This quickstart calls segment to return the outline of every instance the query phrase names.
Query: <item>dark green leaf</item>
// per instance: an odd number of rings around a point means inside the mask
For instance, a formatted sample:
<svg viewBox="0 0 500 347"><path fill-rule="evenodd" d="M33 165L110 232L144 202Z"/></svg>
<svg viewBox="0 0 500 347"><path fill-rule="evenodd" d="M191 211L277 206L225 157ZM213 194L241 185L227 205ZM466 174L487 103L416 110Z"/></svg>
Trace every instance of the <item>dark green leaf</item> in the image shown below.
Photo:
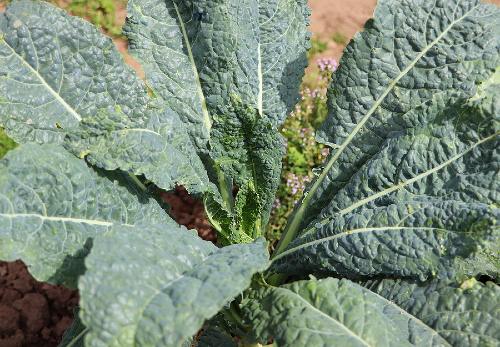
<svg viewBox="0 0 500 347"><path fill-rule="evenodd" d="M251 291L248 299L244 302L243 311L247 320L252 323L257 339L263 343L272 337L278 346L317 347L341 346L345 347L364 346L420 346L450 346L435 330L393 303L361 286L349 281L329 278L321 280L312 279L307 281L299 281L279 287L269 287Z"/></svg>
<svg viewBox="0 0 500 347"><path fill-rule="evenodd" d="M499 158L498 75L493 74L499 60L499 9L470 0L455 2L436 0L432 1L380 1L373 21L369 22L365 31L351 42L334 77L329 93L330 115L319 134L323 142L331 142L332 152L322 172L309 189L288 228L287 235L274 260L274 271L290 273L333 273L352 278L379 276L425 278L434 276L464 278L483 272L495 277L498 273L500 232L497 225L500 218L498 207L500 188L498 177ZM299 233L299 237L288 244Z"/></svg>
<svg viewBox="0 0 500 347"><path fill-rule="evenodd" d="M65 134L78 126L81 121L99 112L115 113L119 111L131 118L139 117L146 109L147 95L143 84L124 63L121 56L110 39L101 34L97 28L79 18L70 16L62 10L41 1L22 0L11 3L6 12L0 14L0 122L10 136L18 143L33 141L41 143L52 142L61 142Z"/></svg>
<svg viewBox="0 0 500 347"><path fill-rule="evenodd" d="M28 265L30 271L38 280L73 285L78 276L84 272L83 260L92 246L94 236L107 232L115 224L132 225L146 221L150 223L169 222L175 224L154 200L150 199L132 187L126 187L94 172L82 162L56 145L45 145L25 144L11 151L0 161L0 259L10 261L21 259Z"/></svg>
<svg viewBox="0 0 500 347"><path fill-rule="evenodd" d="M131 228L118 226L98 239L86 261L87 270L79 283L82 322L90 329L85 339L87 346L177 346L197 332L206 320L213 316L249 285L253 274L266 268L268 263L266 244L262 239L250 244L230 246L220 249L190 233L164 225L144 225Z"/></svg>
<svg viewBox="0 0 500 347"><path fill-rule="evenodd" d="M500 320L500 288L490 281L484 285L473 279L466 281L460 286L435 281L428 283L421 283L399 280L380 280L367 282L366 287L389 300L430 326L452 346L461 347L498 346L500 342L500 331L498 327Z"/></svg>

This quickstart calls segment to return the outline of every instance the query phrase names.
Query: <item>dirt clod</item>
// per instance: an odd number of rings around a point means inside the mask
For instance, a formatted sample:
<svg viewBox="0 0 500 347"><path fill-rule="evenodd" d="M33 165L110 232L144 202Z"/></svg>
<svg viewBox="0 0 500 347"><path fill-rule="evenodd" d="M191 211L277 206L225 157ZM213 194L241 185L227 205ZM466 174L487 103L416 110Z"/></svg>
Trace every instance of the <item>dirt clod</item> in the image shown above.
<svg viewBox="0 0 500 347"><path fill-rule="evenodd" d="M18 325L20 317L20 313L11 307L4 304L0 304L0 323L1 321L0 330L0 334L9 335L15 333L18 328Z"/></svg>
<svg viewBox="0 0 500 347"><path fill-rule="evenodd" d="M65 330L71 325L74 309L78 302L78 292L59 286L55 286L38 282L30 275L22 262L17 261L12 263L0 262L0 347L50 347L57 346Z"/></svg>
<svg viewBox="0 0 500 347"><path fill-rule="evenodd" d="M179 186L175 191L161 194L162 199L170 206L170 215L180 224L185 226L189 229L194 229L198 231L198 235L205 240L210 241L216 241L216 234L205 215L203 203L189 195L185 188Z"/></svg>

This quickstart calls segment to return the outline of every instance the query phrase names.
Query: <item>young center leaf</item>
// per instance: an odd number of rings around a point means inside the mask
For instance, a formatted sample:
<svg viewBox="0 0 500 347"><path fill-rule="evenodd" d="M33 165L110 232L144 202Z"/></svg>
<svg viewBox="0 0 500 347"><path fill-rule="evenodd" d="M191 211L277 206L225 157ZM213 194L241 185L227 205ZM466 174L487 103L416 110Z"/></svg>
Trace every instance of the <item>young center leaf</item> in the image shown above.
<svg viewBox="0 0 500 347"><path fill-rule="evenodd" d="M85 270L83 260L91 248L95 236L106 232L116 224L132 226L139 222L175 224L153 199L149 198L132 186L126 186L111 175L106 176L97 173L59 146L51 144L43 145L27 144L10 151L0 162L0 260L7 261L22 260L28 265L30 273L38 280L76 287L75 281Z"/></svg>
<svg viewBox="0 0 500 347"><path fill-rule="evenodd" d="M250 285L252 275L267 268L269 255L264 240L260 239L252 243L218 248L192 234L182 230L163 225L142 225L131 229L118 226L99 238L85 262L87 270L79 283L81 306L80 316L88 331L85 338L86 346L178 346L197 332L206 320L214 316L228 303Z"/></svg>
<svg viewBox="0 0 500 347"><path fill-rule="evenodd" d="M355 37L346 50L329 90L329 115L319 134L321 141L330 143L332 151L321 173L310 187L291 221L274 260L274 271L289 273L333 273L352 278L381 275L426 278L434 276L463 279L480 273L498 276L499 211L498 207L498 144L499 136L498 73L494 74L499 58L499 29L500 9L471 0L454 2L437 0L433 1L380 1L373 20L367 23L366 30Z"/></svg>

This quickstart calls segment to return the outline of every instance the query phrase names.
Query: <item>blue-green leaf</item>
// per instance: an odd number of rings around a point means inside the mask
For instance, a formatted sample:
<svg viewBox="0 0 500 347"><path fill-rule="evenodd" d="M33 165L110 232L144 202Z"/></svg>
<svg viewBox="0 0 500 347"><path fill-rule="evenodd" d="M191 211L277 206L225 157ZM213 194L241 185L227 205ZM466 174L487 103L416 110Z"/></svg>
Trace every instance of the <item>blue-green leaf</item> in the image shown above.
<svg viewBox="0 0 500 347"><path fill-rule="evenodd" d="M175 224L154 200L148 198L131 186L124 186L111 176L106 177L93 171L82 161L76 158L57 145L45 145L25 144L11 151L0 161L0 259L10 261L21 259L28 265L30 271L38 280L74 286L78 276L84 272L83 260L92 246L94 237L107 231L114 225L133 225L142 222Z"/></svg>
<svg viewBox="0 0 500 347"><path fill-rule="evenodd" d="M253 325L255 337L262 343L272 338L278 346L318 347L341 346L345 347L390 346L398 347L403 346L451 346L437 331L394 303L353 282L329 278L321 280L314 279L296 282L279 287L261 288L250 292L242 307L246 320Z"/></svg>
<svg viewBox="0 0 500 347"><path fill-rule="evenodd" d="M310 272L314 273L331 272L352 278L378 275L426 278L434 276L463 278L483 273L496 277L498 272L500 232L498 228L500 212L497 206L500 189L498 182L498 170L499 158L495 149L498 145L498 124L489 113L483 118L468 107L461 110L448 110L439 123L408 134L400 134L386 141L379 153L361 167L345 186L337 191L335 197L306 231L290 244L288 248L274 258L276 270L294 273Z"/></svg>
<svg viewBox="0 0 500 347"><path fill-rule="evenodd" d="M500 190L498 175L499 108L498 79L494 73L499 61L499 29L500 10L493 5L483 5L474 0L451 1L380 1L373 20L367 23L366 30L355 37L346 50L329 91L329 115L320 132L320 139L333 147L321 173L306 192L274 260L274 271L290 273L333 273L352 278L379 276L425 278L434 276L463 278L483 273L496 277L500 270L497 246L500 241L498 201Z"/></svg>
<svg viewBox="0 0 500 347"><path fill-rule="evenodd" d="M87 270L79 283L81 299L81 319L89 329L85 340L87 346L178 346L198 331L206 320L214 316L228 303L249 285L253 274L266 268L268 263L266 244L262 239L250 244L228 246L220 249L190 233L164 225L142 225L133 228L118 226L98 239L85 262Z"/></svg>
<svg viewBox="0 0 500 347"><path fill-rule="evenodd" d="M499 10L495 6L480 4L478 0L447 1L443 0L404 0L400 1L380 1L375 12L375 17L366 24L365 31L357 34L347 47L328 91L329 114L318 134L319 140L331 146L332 151L319 176L309 188L292 227L295 234L314 219L324 206L332 200L337 190L342 188L364 163L378 153L384 142L394 134L425 126L435 118L435 111L427 115L415 111L425 105L434 104L449 105L461 99L472 97L475 93L475 85L489 77L499 63Z"/></svg>
<svg viewBox="0 0 500 347"><path fill-rule="evenodd" d="M497 325L500 320L500 288L492 282L488 282L484 285L473 279L467 280L459 286L448 283L436 281L428 283L422 283L400 280L392 280L386 279L367 282L366 287L397 305L410 314L416 317L426 324L430 326L452 346L463 347L498 346L500 342L500 332Z"/></svg>
<svg viewBox="0 0 500 347"><path fill-rule="evenodd" d="M128 10L129 16L125 31L131 42L131 50L143 62L147 79L156 94L164 99L180 115L184 122L190 125L190 132L194 138L207 139L212 122L212 116L231 106L229 101L232 94L237 95L245 105L257 110L277 125L281 123L298 99L298 89L307 63L308 33L307 28L309 11L305 0L287 0L283 1L225 0L182 1L174 0L134 0L129 2Z"/></svg>
<svg viewBox="0 0 500 347"><path fill-rule="evenodd" d="M139 117L146 109L147 98L145 87L123 60L110 38L105 37L99 30L84 20L70 16L60 9L41 1L22 0L11 3L6 12L0 14L0 122L14 140L20 143L34 141L41 143L50 142L61 142L67 132L79 125L80 121L99 112L114 113L117 108L131 118Z"/></svg>
<svg viewBox="0 0 500 347"><path fill-rule="evenodd" d="M151 103L140 118L129 118L123 113L108 114L104 113L98 114L83 121L80 130L76 130L69 134L66 143L66 147L75 154L86 159L89 163L108 170L119 169L139 175L143 175L162 189L171 190L178 185L182 185L192 193L203 193L210 192L216 195L217 189L209 180L206 170L177 114L168 109L165 109Z"/></svg>

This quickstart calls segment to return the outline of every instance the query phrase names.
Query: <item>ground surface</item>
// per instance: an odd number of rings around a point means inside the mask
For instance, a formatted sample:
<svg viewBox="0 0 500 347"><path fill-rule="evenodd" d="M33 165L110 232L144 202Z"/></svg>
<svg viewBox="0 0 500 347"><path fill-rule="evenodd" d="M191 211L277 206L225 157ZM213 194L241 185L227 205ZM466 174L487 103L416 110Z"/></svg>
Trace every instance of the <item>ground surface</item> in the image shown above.
<svg viewBox="0 0 500 347"><path fill-rule="evenodd" d="M0 347L47 347L56 346L64 331L71 322L72 312L78 301L77 293L61 287L52 286L34 281L21 262L7 263L0 263ZM332 57L338 60L347 41L358 31L362 28L364 23L372 14L376 0L309 0L312 9L311 28L314 37L327 42L327 49L316 57ZM202 204L187 196L186 192L180 189L176 192L164 195L164 199L172 206L172 214L180 223L192 228L196 228L202 237L212 240L213 236L209 225L204 217ZM125 40L117 39L116 43L122 53L126 51L126 44ZM137 69L141 68L130 57L126 56L126 61ZM123 7L116 15L123 21L125 14ZM3 8L5 1L0 0L0 12ZM500 0L490 0L499 5Z"/></svg>
<svg viewBox="0 0 500 347"><path fill-rule="evenodd" d="M319 55L319 57L332 57L339 60L342 54L346 41L353 37L363 26L367 19L371 18L377 0L308 0L312 10L311 23L311 29L313 36L319 38L323 41L329 42L327 50ZM334 37L337 37L343 42L335 42Z"/></svg>
<svg viewBox="0 0 500 347"><path fill-rule="evenodd" d="M43 283L36 282L27 271L23 263L19 262L0 263L0 347L20 347L24 346L41 347L47 347L56 346L60 340L62 335L72 322L73 310L78 302L78 296L76 292L59 286L53 286Z"/></svg>

